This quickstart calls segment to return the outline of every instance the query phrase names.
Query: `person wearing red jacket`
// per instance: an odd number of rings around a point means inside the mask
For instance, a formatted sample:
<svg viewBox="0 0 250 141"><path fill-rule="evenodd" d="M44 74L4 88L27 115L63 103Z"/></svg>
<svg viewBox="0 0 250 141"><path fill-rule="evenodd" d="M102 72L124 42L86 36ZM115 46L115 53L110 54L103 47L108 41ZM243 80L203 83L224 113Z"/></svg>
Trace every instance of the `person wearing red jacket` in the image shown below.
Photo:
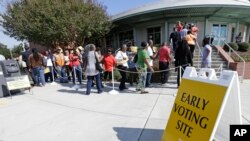
<svg viewBox="0 0 250 141"><path fill-rule="evenodd" d="M110 47L107 51L107 55L106 53L103 59L104 67L105 70L104 75L104 80L109 80L109 81L112 80L112 72L114 65L115 67L116 62L115 58L112 54L112 50ZM108 76L108 79L107 78Z"/></svg>

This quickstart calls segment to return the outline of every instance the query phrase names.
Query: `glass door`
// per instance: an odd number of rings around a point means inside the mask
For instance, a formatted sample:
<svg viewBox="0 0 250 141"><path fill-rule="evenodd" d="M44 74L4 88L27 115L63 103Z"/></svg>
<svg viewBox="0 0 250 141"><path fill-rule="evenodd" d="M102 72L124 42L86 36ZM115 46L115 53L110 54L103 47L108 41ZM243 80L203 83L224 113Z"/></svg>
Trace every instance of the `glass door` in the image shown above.
<svg viewBox="0 0 250 141"><path fill-rule="evenodd" d="M220 46L224 45L224 42L223 41L227 40L227 33L228 35L227 31L228 33L227 25L225 24L213 24L212 30L212 34L214 35L213 45L222 45Z"/></svg>

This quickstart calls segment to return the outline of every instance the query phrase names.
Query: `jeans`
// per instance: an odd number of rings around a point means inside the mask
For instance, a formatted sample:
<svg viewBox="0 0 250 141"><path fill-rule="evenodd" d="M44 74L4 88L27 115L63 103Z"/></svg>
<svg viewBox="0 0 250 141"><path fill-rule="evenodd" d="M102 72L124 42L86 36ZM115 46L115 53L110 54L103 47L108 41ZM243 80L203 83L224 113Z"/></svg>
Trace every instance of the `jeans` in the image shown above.
<svg viewBox="0 0 250 141"><path fill-rule="evenodd" d="M95 77L96 80L96 86L99 94L100 93L102 92L101 82L100 77L100 73L96 74L98 75L92 76L87 76L87 87L86 94L89 95L91 91L91 86Z"/></svg>
<svg viewBox="0 0 250 141"><path fill-rule="evenodd" d="M151 82L152 73L150 69L148 67L147 71L146 82L145 86L148 87L150 86Z"/></svg>
<svg viewBox="0 0 250 141"><path fill-rule="evenodd" d="M80 65L78 66L73 66L72 76L73 80L73 84L75 84L75 76L77 76L79 83L82 84L82 69ZM74 74L74 70L75 68L76 75Z"/></svg>
<svg viewBox="0 0 250 141"><path fill-rule="evenodd" d="M65 67L59 66L56 67L57 74L59 78L61 77L65 77L66 76L64 68Z"/></svg>
<svg viewBox="0 0 250 141"><path fill-rule="evenodd" d="M41 85L39 84L45 85L44 69L43 67L35 67L37 68L33 68L32 70L32 74L33 80L36 82L33 82L37 85Z"/></svg>
<svg viewBox="0 0 250 141"><path fill-rule="evenodd" d="M159 62L159 70L162 71L164 71L160 73L161 79L161 83L164 84L168 82L169 72L170 71L165 71L169 69L169 62Z"/></svg>

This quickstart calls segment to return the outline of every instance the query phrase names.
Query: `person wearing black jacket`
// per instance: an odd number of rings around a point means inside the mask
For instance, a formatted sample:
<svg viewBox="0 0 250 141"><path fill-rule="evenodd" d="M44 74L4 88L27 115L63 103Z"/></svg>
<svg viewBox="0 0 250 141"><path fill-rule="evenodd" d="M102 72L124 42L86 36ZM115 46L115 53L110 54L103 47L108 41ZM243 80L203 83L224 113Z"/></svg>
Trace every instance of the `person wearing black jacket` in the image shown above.
<svg viewBox="0 0 250 141"><path fill-rule="evenodd" d="M176 70L177 71L178 71L177 82L178 88L180 85L180 76L181 78L183 74L186 67L191 65L192 66L193 66L192 57L191 58L191 53L186 40L179 40L178 42L178 46L175 53L175 67L178 67ZM180 72L179 67L179 66L182 66L183 70L182 68ZM181 71L181 75L180 73Z"/></svg>

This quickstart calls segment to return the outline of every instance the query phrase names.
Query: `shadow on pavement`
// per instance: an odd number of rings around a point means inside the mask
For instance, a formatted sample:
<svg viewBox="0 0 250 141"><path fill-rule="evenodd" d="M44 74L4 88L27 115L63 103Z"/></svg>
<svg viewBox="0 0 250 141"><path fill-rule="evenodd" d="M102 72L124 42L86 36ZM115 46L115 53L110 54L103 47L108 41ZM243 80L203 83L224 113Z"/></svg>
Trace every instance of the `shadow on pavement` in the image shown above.
<svg viewBox="0 0 250 141"><path fill-rule="evenodd" d="M114 127L113 129L116 133L119 140L122 141L161 141L164 130L158 129L150 129L134 128L130 128L118 127Z"/></svg>

